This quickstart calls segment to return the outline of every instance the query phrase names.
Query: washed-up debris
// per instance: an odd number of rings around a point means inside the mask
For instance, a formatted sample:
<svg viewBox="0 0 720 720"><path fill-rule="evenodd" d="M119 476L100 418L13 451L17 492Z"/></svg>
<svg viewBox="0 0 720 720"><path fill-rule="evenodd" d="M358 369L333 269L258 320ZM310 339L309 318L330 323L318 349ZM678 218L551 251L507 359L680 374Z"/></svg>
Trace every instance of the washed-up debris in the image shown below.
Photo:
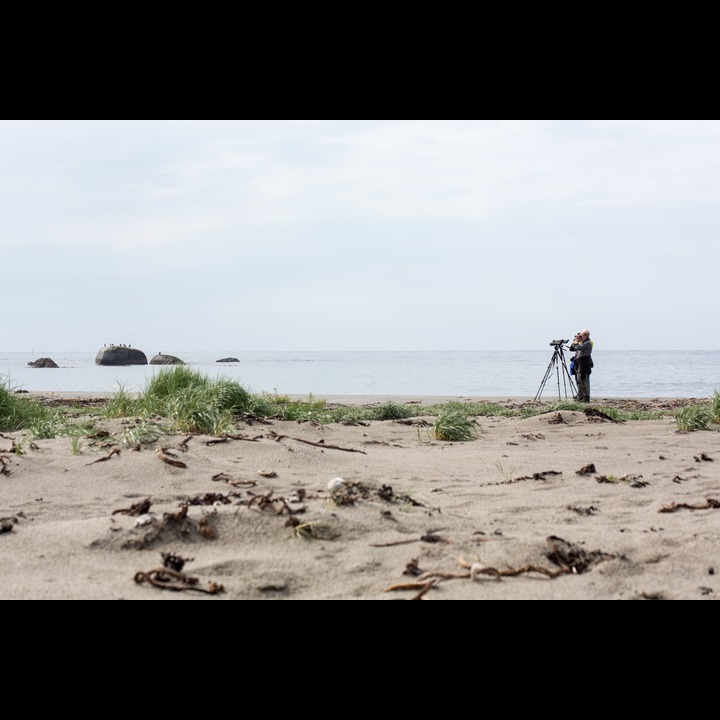
<svg viewBox="0 0 720 720"><path fill-rule="evenodd" d="M377 492L377 493L380 498L389 502L404 503L418 507L427 507L427 506L406 494L396 494L392 487L384 483Z"/></svg>
<svg viewBox="0 0 720 720"><path fill-rule="evenodd" d="M506 577L512 577L528 573L538 573L550 578L558 577L563 575L584 573L592 564L617 556L599 551L589 552L556 536L549 536L546 540L549 546L546 556L557 568L550 568L534 564L528 564L513 568L498 568L485 566L478 562L471 563L462 556L457 560L463 571L459 572L440 572L432 571L421 574L416 583L400 583L386 588L385 592L397 590L420 590L420 595L411 599L418 599L433 587L437 586L441 580L454 579L470 579L477 582L485 575L491 576L499 581ZM427 588L427 582L434 582L431 586Z"/></svg>
<svg viewBox="0 0 720 720"><path fill-rule="evenodd" d="M557 412L554 416L548 419L548 423L551 424L567 424L567 422L563 417L560 412Z"/></svg>
<svg viewBox="0 0 720 720"><path fill-rule="evenodd" d="M146 499L130 506L130 508L123 508L114 510L111 514L114 515L119 514L123 514L131 516L137 516L147 514L152 504L150 498L146 498Z"/></svg>
<svg viewBox="0 0 720 720"><path fill-rule="evenodd" d="M166 463L175 467L185 468L188 466L184 462L176 459L169 449L158 446L156 449L156 454L160 460Z"/></svg>
<svg viewBox="0 0 720 720"><path fill-rule="evenodd" d="M99 462L103 462L108 460L112 458L113 456L118 455L118 457L121 451L118 447L114 447L108 454L93 461L86 464L91 465Z"/></svg>
<svg viewBox="0 0 720 720"><path fill-rule="evenodd" d="M586 416L592 419L598 419L605 420L616 423L622 422L624 421L617 420L609 415L595 408L585 408L584 413Z"/></svg>
<svg viewBox="0 0 720 720"><path fill-rule="evenodd" d="M196 506L201 505L232 504L232 500L230 494L226 495L219 493L212 493L208 492L203 495L194 496L186 501L188 505Z"/></svg>
<svg viewBox="0 0 720 720"><path fill-rule="evenodd" d="M221 481L236 487L241 486L254 486L258 483L255 479L243 480L232 480L231 476L226 473L222 472L215 475L210 479L217 482Z"/></svg>
<svg viewBox="0 0 720 720"><path fill-rule="evenodd" d="M576 471L576 474L581 475L586 475L596 473L596 469L595 464L591 463L582 467L580 470Z"/></svg>
<svg viewBox="0 0 720 720"><path fill-rule="evenodd" d="M438 535L433 531L431 531L419 537L386 543L371 543L370 547L389 547L417 542L438 543L450 543L452 542Z"/></svg>
<svg viewBox="0 0 720 720"><path fill-rule="evenodd" d="M546 556L550 561L574 574L579 574L584 572L593 565L604 560L616 558L616 554L610 554L600 550L588 551L578 545L569 542L557 536L549 536L545 539L549 546Z"/></svg>
<svg viewBox="0 0 720 720"><path fill-rule="evenodd" d="M330 493L330 501L337 506L344 505L354 505L357 500L369 498L370 491L366 486L359 482L348 482L341 478L334 478L328 484L328 489Z"/></svg>
<svg viewBox="0 0 720 720"><path fill-rule="evenodd" d="M0 520L0 534L7 533L12 531L17 521L16 517L2 517Z"/></svg>
<svg viewBox="0 0 720 720"><path fill-rule="evenodd" d="M626 482L631 483L631 487L642 487L647 485L648 483L644 481L641 481L642 475L634 474L626 474L621 476L605 475L598 475L596 478L596 482L601 483L617 484Z"/></svg>
<svg viewBox="0 0 720 720"><path fill-rule="evenodd" d="M438 585L440 581L438 578L433 578L424 582L406 583L395 584L385 589L385 592L404 590L418 590L419 592L409 600L419 600L430 590Z"/></svg>
<svg viewBox="0 0 720 720"><path fill-rule="evenodd" d="M220 438L214 438L205 442L206 446L211 446L217 444L228 442L230 440L242 440L254 442L257 442L263 438L263 435L252 437L248 437L241 434L235 435L226 435Z"/></svg>
<svg viewBox="0 0 720 720"><path fill-rule="evenodd" d="M694 510L705 509L715 509L720 508L720 500L712 498L706 498L705 504L695 504L695 505L684 503L677 503L673 502L665 505L657 511L659 512L664 513L674 512L682 508Z"/></svg>
<svg viewBox="0 0 720 720"><path fill-rule="evenodd" d="M258 470L257 473L259 475L266 478L273 478L277 477L277 473L275 471L271 470Z"/></svg>
<svg viewBox="0 0 720 720"><path fill-rule="evenodd" d="M346 448L334 445L326 444L323 439L317 442L289 436L276 433L275 431L270 431L269 436L278 442L284 439L288 439L325 449L334 449L349 452L357 452L363 454L367 454L365 451L354 448Z"/></svg>
<svg viewBox="0 0 720 720"><path fill-rule="evenodd" d="M15 439L0 434L0 437L3 437L5 439L11 440L11 447L7 449L0 449L0 453L22 454L15 440Z"/></svg>
<svg viewBox="0 0 720 720"><path fill-rule="evenodd" d="M162 552L161 556L163 560L163 565L165 568L169 568L177 572L182 571L184 566L187 562L192 562L194 558L183 558L180 556L173 553L168 553Z"/></svg>
<svg viewBox="0 0 720 720"><path fill-rule="evenodd" d="M343 490L347 487L346 481L341 477L336 477L329 480L327 486L327 490L332 493Z"/></svg>
<svg viewBox="0 0 720 720"><path fill-rule="evenodd" d="M304 505L293 507L291 503L297 499L294 497L289 499L283 496L272 498L273 490L263 494L255 495L248 491L251 496L245 504L250 508L255 505L262 511L269 511L277 515L281 515L284 511L289 515L303 513L306 509Z"/></svg>
<svg viewBox="0 0 720 720"><path fill-rule="evenodd" d="M417 576L422 574L423 571L419 568L418 562L418 558L414 558L409 562L408 562L403 573L405 575Z"/></svg>
<svg viewBox="0 0 720 720"><path fill-rule="evenodd" d="M161 589L175 591L187 591L191 590L214 595L225 591L223 585L210 580L206 588L199 585L199 578L190 576L178 571L164 567L155 569L145 572L139 572L135 574L134 579L136 583L140 584L147 582L153 586Z"/></svg>
<svg viewBox="0 0 720 720"><path fill-rule="evenodd" d="M698 456L694 456L695 461L698 462L704 461L711 462L713 461L713 458L703 452Z"/></svg>
<svg viewBox="0 0 720 720"><path fill-rule="evenodd" d="M8 476L10 472L8 468L8 464L10 463L10 458L4 455L0 455L0 474Z"/></svg>
<svg viewBox="0 0 720 720"><path fill-rule="evenodd" d="M514 479L514 482L517 482L529 480L547 480L549 476L559 475L563 474L559 471L547 470L549 471L536 472L529 476L522 476Z"/></svg>
<svg viewBox="0 0 720 720"><path fill-rule="evenodd" d="M217 538L214 522L217 516L215 512L204 514L197 520L188 516L188 503L182 503L179 510L173 513L167 512L163 513L162 518L157 518L151 513L139 516L135 526L142 529L141 534L136 530L131 531L121 546L124 549L136 549L143 550L148 548L158 541L167 542L173 540L192 540L198 537L209 540Z"/></svg>
<svg viewBox="0 0 720 720"><path fill-rule="evenodd" d="M307 522L294 525L294 534L297 536L307 540L313 539L322 540L333 540L341 534L337 528L329 523L318 521L309 521Z"/></svg>
<svg viewBox="0 0 720 720"><path fill-rule="evenodd" d="M590 516L595 514L599 512L598 508L592 505L587 507L575 506L567 506L567 509L572 511L580 515Z"/></svg>

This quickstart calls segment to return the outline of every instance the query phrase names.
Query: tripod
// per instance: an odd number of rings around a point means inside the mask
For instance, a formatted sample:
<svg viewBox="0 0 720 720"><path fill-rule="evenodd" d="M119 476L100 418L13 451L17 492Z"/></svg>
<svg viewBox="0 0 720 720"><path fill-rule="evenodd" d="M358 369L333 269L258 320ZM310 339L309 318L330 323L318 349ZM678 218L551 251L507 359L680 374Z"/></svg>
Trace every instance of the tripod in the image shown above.
<svg viewBox="0 0 720 720"><path fill-rule="evenodd" d="M568 341L554 341L550 343L553 347L553 353L551 359L537 393L534 399L538 400L542 393L547 380L552 376L554 368L557 379L558 395L558 400L561 399L560 381L562 375L563 387L566 399L568 396L568 385L573 394L576 395L577 391L572 377L569 372L563 351L563 343Z"/></svg>

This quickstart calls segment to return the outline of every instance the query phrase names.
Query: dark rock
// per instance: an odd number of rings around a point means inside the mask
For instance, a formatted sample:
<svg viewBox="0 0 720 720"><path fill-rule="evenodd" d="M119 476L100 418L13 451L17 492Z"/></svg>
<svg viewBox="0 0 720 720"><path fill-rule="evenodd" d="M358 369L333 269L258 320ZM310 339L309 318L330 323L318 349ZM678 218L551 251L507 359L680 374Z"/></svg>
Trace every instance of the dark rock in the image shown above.
<svg viewBox="0 0 720 720"><path fill-rule="evenodd" d="M137 349L119 345L111 345L103 347L99 350L96 356L95 363L99 365L115 366L136 365L147 365L148 361L145 353Z"/></svg>
<svg viewBox="0 0 720 720"><path fill-rule="evenodd" d="M27 364L28 367L39 368L58 368L59 366L50 358L40 358Z"/></svg>
<svg viewBox="0 0 720 720"><path fill-rule="evenodd" d="M185 365L184 361L175 356L166 354L159 353L150 360L150 364L157 365Z"/></svg>
<svg viewBox="0 0 720 720"><path fill-rule="evenodd" d="M216 362L222 362L226 363L233 362L240 362L239 359L232 357L227 357L229 358L225 358L217 360Z"/></svg>

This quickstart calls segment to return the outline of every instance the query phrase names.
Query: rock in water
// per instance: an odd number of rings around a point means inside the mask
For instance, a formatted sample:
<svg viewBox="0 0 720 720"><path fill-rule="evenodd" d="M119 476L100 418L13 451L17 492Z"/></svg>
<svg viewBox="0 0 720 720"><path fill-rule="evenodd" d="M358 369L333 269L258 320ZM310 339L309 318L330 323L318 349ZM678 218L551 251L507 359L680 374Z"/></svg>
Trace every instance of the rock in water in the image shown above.
<svg viewBox="0 0 720 720"><path fill-rule="evenodd" d="M155 356L150 360L150 364L157 365L184 365L185 363L179 358L175 356L161 353Z"/></svg>
<svg viewBox="0 0 720 720"><path fill-rule="evenodd" d="M40 358L36 360L28 363L28 367L39 368L58 368L59 366L50 358Z"/></svg>
<svg viewBox="0 0 720 720"><path fill-rule="evenodd" d="M112 345L101 348L96 355L95 363L99 365L115 366L136 365L147 365L148 361L145 353L137 349L124 346Z"/></svg>

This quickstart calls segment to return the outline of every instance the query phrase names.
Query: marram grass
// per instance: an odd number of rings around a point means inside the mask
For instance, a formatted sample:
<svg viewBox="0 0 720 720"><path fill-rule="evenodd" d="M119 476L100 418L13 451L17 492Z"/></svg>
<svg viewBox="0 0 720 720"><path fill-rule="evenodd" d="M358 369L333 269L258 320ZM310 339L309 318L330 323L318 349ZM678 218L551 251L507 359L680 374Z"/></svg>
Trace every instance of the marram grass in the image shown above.
<svg viewBox="0 0 720 720"><path fill-rule="evenodd" d="M477 428L474 420L470 418L460 410L455 408L451 408L440 412L434 421L433 430L436 439L446 441L466 441L475 440L478 436Z"/></svg>

